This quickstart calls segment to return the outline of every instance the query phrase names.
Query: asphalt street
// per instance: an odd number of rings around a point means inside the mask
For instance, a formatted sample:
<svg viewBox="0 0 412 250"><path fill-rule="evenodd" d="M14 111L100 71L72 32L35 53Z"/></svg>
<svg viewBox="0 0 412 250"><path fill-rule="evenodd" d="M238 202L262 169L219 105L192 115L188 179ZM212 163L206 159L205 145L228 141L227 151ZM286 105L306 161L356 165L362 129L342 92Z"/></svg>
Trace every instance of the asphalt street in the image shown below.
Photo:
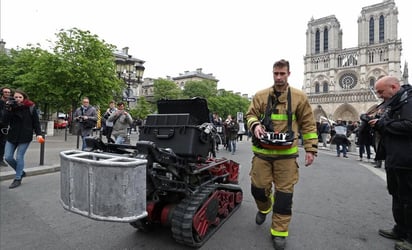
<svg viewBox="0 0 412 250"><path fill-rule="evenodd" d="M357 161L356 151L349 154L349 158L337 158L335 151L322 149L312 166L304 167L304 153L301 149L298 161L300 166L300 179L295 188L292 221L290 225L287 249L354 249L375 250L393 249L394 241L379 237L377 230L382 227L389 228L394 224L391 214L391 200L386 190L385 174L383 169L376 169L369 163ZM21 186L13 190L7 189L11 181L6 176L7 170L2 166L1 173L3 179L0 183L0 250L51 249L188 249L176 243L171 237L170 228L161 228L152 233L147 234L137 231L126 223L119 223L96 221L64 210L60 203L59 151L76 148L76 136L65 137L63 133L57 136L46 138L44 166L39 166L39 144L33 142L26 156L27 171L29 176L24 179ZM250 142L244 140L238 143L238 150L234 156L222 148L217 157L233 159L241 165L239 178L244 194L242 205L228 221L200 249L272 249L270 238L270 218L263 225L257 226L254 221L256 207L250 192L250 182L248 174L251 160ZM138 139L136 135L132 140Z"/></svg>

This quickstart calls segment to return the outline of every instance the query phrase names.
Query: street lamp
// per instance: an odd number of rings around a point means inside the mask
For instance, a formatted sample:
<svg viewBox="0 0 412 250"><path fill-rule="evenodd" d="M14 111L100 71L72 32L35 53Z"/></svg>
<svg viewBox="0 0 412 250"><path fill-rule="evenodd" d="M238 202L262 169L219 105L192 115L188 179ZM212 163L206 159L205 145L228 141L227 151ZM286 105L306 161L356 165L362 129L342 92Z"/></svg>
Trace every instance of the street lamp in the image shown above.
<svg viewBox="0 0 412 250"><path fill-rule="evenodd" d="M123 96L123 101L127 101L127 107L130 108L130 102L136 102L133 91L131 87L135 83L139 84L142 83L142 79L145 68L138 60L131 57L132 56L128 54L126 58L121 58L116 60L118 77L124 81L127 87Z"/></svg>

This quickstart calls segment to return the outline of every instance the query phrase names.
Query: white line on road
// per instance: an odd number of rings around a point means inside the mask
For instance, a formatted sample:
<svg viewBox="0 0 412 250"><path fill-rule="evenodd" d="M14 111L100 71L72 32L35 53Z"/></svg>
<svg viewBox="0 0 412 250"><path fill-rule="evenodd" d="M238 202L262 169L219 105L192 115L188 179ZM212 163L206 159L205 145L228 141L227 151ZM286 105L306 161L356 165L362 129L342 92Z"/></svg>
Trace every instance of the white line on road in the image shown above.
<svg viewBox="0 0 412 250"><path fill-rule="evenodd" d="M379 177L383 180L386 181L386 175L385 171L380 170L379 168L375 168L375 167L368 164L369 165L362 163L358 163L362 166L366 168Z"/></svg>

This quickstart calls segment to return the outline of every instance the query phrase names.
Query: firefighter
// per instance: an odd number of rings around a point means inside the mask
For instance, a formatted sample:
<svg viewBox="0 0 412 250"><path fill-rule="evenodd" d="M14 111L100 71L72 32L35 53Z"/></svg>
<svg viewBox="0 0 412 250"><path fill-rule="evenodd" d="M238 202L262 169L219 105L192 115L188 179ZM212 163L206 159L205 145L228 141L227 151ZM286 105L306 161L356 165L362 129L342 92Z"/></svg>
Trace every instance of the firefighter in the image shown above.
<svg viewBox="0 0 412 250"><path fill-rule="evenodd" d="M272 210L271 238L275 249L284 249L286 245L286 239L288 235L288 228L292 213L292 202L294 187L298 180L298 137L300 132L303 140L303 146L306 152L305 159L305 166L311 165L317 153L318 138L315 119L306 95L300 90L289 86L288 79L290 73L289 62L283 59L274 63L273 68L274 85L258 92L254 96L246 115L248 127L253 135L253 143L252 150L254 154L250 173L251 179L251 192L255 200L258 210L255 220L258 225L262 225L268 215ZM269 138L277 138L280 140L273 140ZM274 193L272 189L272 183L274 187Z"/></svg>

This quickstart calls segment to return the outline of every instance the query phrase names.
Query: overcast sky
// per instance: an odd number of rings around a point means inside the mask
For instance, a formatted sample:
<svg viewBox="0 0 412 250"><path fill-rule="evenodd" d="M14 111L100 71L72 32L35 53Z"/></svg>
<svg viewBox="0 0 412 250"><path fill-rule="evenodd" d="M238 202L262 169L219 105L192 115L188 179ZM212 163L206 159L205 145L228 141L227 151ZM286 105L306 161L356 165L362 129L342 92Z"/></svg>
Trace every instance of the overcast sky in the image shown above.
<svg viewBox="0 0 412 250"><path fill-rule="evenodd" d="M115 45L120 49L127 46L131 55L146 61L144 77L156 78L170 76L174 77L185 71L193 71L201 67L204 73L211 73L219 80L218 87L233 91L251 95L258 90L272 85L272 66L274 61L284 58L291 62L291 74L289 81L291 85L300 88L303 84L303 58L306 52L306 31L308 22L312 17L316 19L334 14L339 21L343 32L343 48L356 48L358 31L357 20L363 7L382 2L382 0L313 0L309 1L299 0L278 1L272 0L118 0L1 0L1 24L0 36L6 43L7 48L25 47L29 43L40 43L45 50L51 46L46 40L55 40L55 35L61 29L77 28L89 31L108 43ZM406 27L412 24L412 13L407 13L408 0L395 0L399 13L398 37L402 39L402 71L404 62L412 60L412 31Z"/></svg>

